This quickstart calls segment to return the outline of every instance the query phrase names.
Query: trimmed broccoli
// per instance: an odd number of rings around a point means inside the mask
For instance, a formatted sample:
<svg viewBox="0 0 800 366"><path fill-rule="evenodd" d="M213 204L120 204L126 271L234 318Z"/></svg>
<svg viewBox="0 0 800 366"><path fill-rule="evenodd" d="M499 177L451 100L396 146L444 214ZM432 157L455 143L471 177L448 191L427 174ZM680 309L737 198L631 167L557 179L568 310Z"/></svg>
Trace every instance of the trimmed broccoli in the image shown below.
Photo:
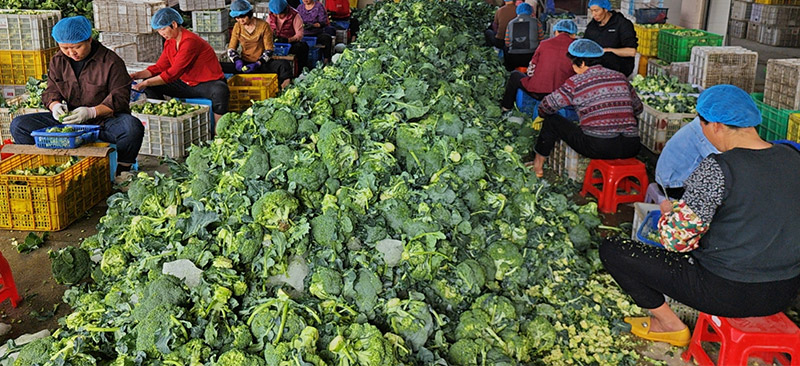
<svg viewBox="0 0 800 366"><path fill-rule="evenodd" d="M336 337L329 343L328 350L334 354L337 360L337 364L342 365L381 366L384 365L395 365L398 363L390 343L380 332L376 327L368 323L364 324L357 324L352 324L345 330L344 334Z"/></svg>
<svg viewBox="0 0 800 366"><path fill-rule="evenodd" d="M326 167L320 160L316 159L311 162L306 164L299 164L287 171L287 177L289 181L294 182L300 187L306 188L311 191L318 191L327 178L327 172Z"/></svg>
<svg viewBox="0 0 800 366"><path fill-rule="evenodd" d="M246 159L243 164L238 169L239 174L247 178L255 178L253 179L264 177L270 168L269 161L269 155L261 146L252 146Z"/></svg>
<svg viewBox="0 0 800 366"><path fill-rule="evenodd" d="M216 362L212 364L215 366L240 366L244 365L253 366L262 366L266 365L264 360L262 358L246 353L242 350L234 349L235 350L230 350L222 354Z"/></svg>
<svg viewBox="0 0 800 366"><path fill-rule="evenodd" d="M269 225L277 225L282 229L288 229L289 216L298 210L299 206L299 201L286 190L276 190L265 194L254 203L252 209L252 216L257 222Z"/></svg>
<svg viewBox="0 0 800 366"><path fill-rule="evenodd" d="M393 332L401 336L416 350L423 346L427 341L428 337L433 333L434 324L430 309L427 303L415 300L401 300L397 298L393 298L386 303L384 309Z"/></svg>
<svg viewBox="0 0 800 366"><path fill-rule="evenodd" d="M493 243L487 248L487 252L490 258L493 260L495 268L495 280L502 281L507 276L509 276L520 269L520 267L523 263L523 258L517 247L509 241L498 241Z"/></svg>
<svg viewBox="0 0 800 366"><path fill-rule="evenodd" d="M286 139L294 135L297 130L298 124L296 119L292 113L282 109L275 110L272 116L265 124L266 129L275 134L279 138Z"/></svg>
<svg viewBox="0 0 800 366"><path fill-rule="evenodd" d="M287 168L292 166L293 161L294 157L294 153L291 148L286 145L274 145L269 151L269 163L272 168L277 167L281 165Z"/></svg>
<svg viewBox="0 0 800 366"><path fill-rule="evenodd" d="M81 249L77 247L67 247L57 251L51 251L49 255L51 259L51 265L53 276L57 283L71 285L79 282L85 278L90 274L92 265L89 254L86 250Z"/></svg>
<svg viewBox="0 0 800 366"><path fill-rule="evenodd" d="M313 295L324 300L333 298L337 296L341 293L343 285L341 274L337 271L326 267L317 267L312 275L309 287L309 292Z"/></svg>
<svg viewBox="0 0 800 366"><path fill-rule="evenodd" d="M100 266L100 267L104 274L110 276L117 276L124 272L128 263L127 254L121 245L113 245L104 251Z"/></svg>
<svg viewBox="0 0 800 366"><path fill-rule="evenodd" d="M53 343L53 337L46 337L44 338L36 339L24 345L21 350L14 363L14 366L22 366L43 365L50 360L50 349Z"/></svg>
<svg viewBox="0 0 800 366"><path fill-rule="evenodd" d="M200 339L195 338L180 346L164 357L164 361L169 361L188 366L202 366L209 357L211 353L211 349Z"/></svg>
<svg viewBox="0 0 800 366"><path fill-rule="evenodd" d="M328 211L327 213L314 217L311 221L311 231L314 241L319 244L336 249L341 249L341 242L338 233L338 228L341 224L334 211Z"/></svg>

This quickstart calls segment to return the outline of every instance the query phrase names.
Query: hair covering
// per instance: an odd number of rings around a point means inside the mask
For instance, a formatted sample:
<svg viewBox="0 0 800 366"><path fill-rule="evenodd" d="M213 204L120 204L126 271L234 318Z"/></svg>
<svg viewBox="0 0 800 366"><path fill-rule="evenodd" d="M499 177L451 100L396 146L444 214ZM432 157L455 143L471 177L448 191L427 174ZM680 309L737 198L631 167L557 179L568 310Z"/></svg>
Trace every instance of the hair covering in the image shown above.
<svg viewBox="0 0 800 366"><path fill-rule="evenodd" d="M761 124L761 114L751 96L743 90L733 85L722 84L710 87L701 93L698 99L696 109L697 113L705 120L709 122L713 122L722 123L726 125L740 127L752 127Z"/></svg>
<svg viewBox="0 0 800 366"><path fill-rule="evenodd" d="M519 15L525 14L526 15L531 15L533 11L533 9L531 5L526 3L523 3L516 6L516 14Z"/></svg>
<svg viewBox="0 0 800 366"><path fill-rule="evenodd" d="M179 25L183 24L183 17L175 9L171 8L162 8L156 12L153 16L151 20L151 27L156 30L169 26L174 20Z"/></svg>
<svg viewBox="0 0 800 366"><path fill-rule="evenodd" d="M92 26L89 20L83 16L74 16L61 19L52 29L51 35L57 43L64 43L71 44L83 42L91 38L92 32Z"/></svg>
<svg viewBox="0 0 800 366"><path fill-rule="evenodd" d="M246 0L234 0L230 6L230 17L234 18L245 15L252 11L252 7L251 3Z"/></svg>
<svg viewBox="0 0 800 366"><path fill-rule="evenodd" d="M562 19L555 24L553 29L554 31L565 32L571 34L577 34L577 25L573 20L569 19Z"/></svg>
<svg viewBox="0 0 800 366"><path fill-rule="evenodd" d="M611 10L612 9L611 4L609 0L589 0L588 5L589 9L590 8L595 5L599 6L599 7L607 10Z"/></svg>
<svg viewBox="0 0 800 366"><path fill-rule="evenodd" d="M270 12L271 12L275 14L279 14L283 12L288 6L287 0L270 0L269 3L269 7L268 5Z"/></svg>
<svg viewBox="0 0 800 366"><path fill-rule="evenodd" d="M597 58L602 57L605 53L602 46L595 42L586 38L573 41L570 45L568 49L568 53L576 57L589 58Z"/></svg>

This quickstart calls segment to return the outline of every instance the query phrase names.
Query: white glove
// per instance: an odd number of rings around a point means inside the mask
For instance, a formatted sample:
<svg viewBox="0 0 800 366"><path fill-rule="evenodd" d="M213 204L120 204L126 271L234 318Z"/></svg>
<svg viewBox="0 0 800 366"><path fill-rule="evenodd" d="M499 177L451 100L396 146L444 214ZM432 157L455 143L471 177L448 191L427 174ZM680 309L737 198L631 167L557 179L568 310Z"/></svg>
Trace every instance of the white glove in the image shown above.
<svg viewBox="0 0 800 366"><path fill-rule="evenodd" d="M227 56L230 60L231 62L235 62L236 59L240 57L238 52L236 50L232 49L227 49Z"/></svg>
<svg viewBox="0 0 800 366"><path fill-rule="evenodd" d="M83 107L79 107L72 111L70 115L64 118L63 123L66 124L80 124L88 120L96 117L96 112L95 108Z"/></svg>
<svg viewBox="0 0 800 366"><path fill-rule="evenodd" d="M58 121L60 116L64 115L68 112L68 108L67 105L61 103L57 103L55 104L54 104L51 110L53 118Z"/></svg>

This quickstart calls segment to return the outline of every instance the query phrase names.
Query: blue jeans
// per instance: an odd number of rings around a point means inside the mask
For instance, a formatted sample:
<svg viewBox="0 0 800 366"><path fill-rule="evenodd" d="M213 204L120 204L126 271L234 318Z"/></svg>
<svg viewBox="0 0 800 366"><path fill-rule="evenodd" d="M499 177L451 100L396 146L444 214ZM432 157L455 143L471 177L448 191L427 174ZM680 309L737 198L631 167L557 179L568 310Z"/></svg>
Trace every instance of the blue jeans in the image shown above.
<svg viewBox="0 0 800 366"><path fill-rule="evenodd" d="M101 126L99 139L103 141L117 144L118 162L131 164L135 163L142 141L144 133L144 127L140 120L128 113L121 113L100 122ZM61 124L48 112L19 115L13 119L10 128L15 143L31 145L35 143L31 133L36 130Z"/></svg>

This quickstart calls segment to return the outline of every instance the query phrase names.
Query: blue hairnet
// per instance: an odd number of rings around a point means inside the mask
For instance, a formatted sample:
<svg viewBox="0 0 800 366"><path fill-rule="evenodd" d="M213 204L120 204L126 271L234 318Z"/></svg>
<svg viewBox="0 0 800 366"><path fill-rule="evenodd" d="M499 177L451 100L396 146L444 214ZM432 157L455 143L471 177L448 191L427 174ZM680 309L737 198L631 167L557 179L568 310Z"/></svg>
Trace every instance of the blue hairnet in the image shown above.
<svg viewBox="0 0 800 366"><path fill-rule="evenodd" d="M248 14L253 9L251 4L246 0L234 0L230 6L230 16L234 18Z"/></svg>
<svg viewBox="0 0 800 366"><path fill-rule="evenodd" d="M288 6L288 4L286 0L270 0L269 3L269 10L274 14L279 14L283 12Z"/></svg>
<svg viewBox="0 0 800 366"><path fill-rule="evenodd" d="M525 14L526 15L531 15L533 11L533 9L531 5L526 3L523 3L516 6L516 14L519 15Z"/></svg>
<svg viewBox="0 0 800 366"><path fill-rule="evenodd" d="M75 16L62 19L53 27L51 34L57 43L63 43L72 44L82 42L91 38L92 32L92 26L89 20L83 16Z"/></svg>
<svg viewBox="0 0 800 366"><path fill-rule="evenodd" d="M562 19L555 24L553 29L554 31L565 32L571 34L577 34L577 26L573 20L567 19Z"/></svg>
<svg viewBox="0 0 800 366"><path fill-rule="evenodd" d="M589 0L588 5L589 9L590 8L595 5L599 6L599 7L607 10L611 10L612 9L611 4L609 0Z"/></svg>
<svg viewBox="0 0 800 366"><path fill-rule="evenodd" d="M156 12L153 16L151 20L151 27L156 30L169 26L174 20L178 25L183 24L183 17L175 9L169 8L162 8Z"/></svg>
<svg viewBox="0 0 800 366"><path fill-rule="evenodd" d="M696 111L703 119L709 122L715 122L738 127L752 127L761 124L761 114L751 96L743 90L733 85L722 84L716 85L702 92L697 102Z"/></svg>
<svg viewBox="0 0 800 366"><path fill-rule="evenodd" d="M568 52L572 55L576 57L589 58L597 58L602 57L605 53L602 46L595 42L586 38L573 41L568 48Z"/></svg>

